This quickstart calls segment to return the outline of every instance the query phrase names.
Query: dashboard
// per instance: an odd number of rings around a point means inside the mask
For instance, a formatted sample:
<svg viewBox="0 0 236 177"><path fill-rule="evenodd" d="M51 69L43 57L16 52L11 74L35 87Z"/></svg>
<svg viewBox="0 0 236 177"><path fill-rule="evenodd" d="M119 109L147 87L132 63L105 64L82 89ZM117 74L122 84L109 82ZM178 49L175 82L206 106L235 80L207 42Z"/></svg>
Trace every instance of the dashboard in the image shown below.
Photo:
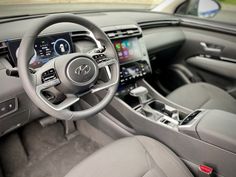
<svg viewBox="0 0 236 177"><path fill-rule="evenodd" d="M142 30L138 26L134 25L128 25L126 26L117 26L106 31L105 31L108 36L111 40L117 52L119 58L120 68L120 85L118 91L118 95L123 94L127 94L132 87L136 80L140 79L151 73L151 67L146 47L145 42L142 36ZM92 37L88 33L80 34L77 36L73 35L70 31L66 33L60 33L49 35L45 35L37 37L34 44L34 54L31 59L29 63L30 68L36 69L42 66L50 60L58 56L67 54L75 52L85 53L92 50L92 49L96 48L96 44ZM10 40L6 42L9 52L9 58L11 62L17 68L17 60L19 53L20 39L15 40Z"/></svg>
<svg viewBox="0 0 236 177"><path fill-rule="evenodd" d="M40 67L46 63L53 58L57 57L58 56L68 54L74 52L73 48L72 41L71 37L69 33L62 33L64 34L59 34L44 36L39 37L35 40L34 49L34 54L31 59L29 65L31 68L35 69ZM17 59L19 54L19 47L21 40L12 40L7 42L8 47L9 51L12 61L15 65L16 67L17 63Z"/></svg>
<svg viewBox="0 0 236 177"><path fill-rule="evenodd" d="M151 72L149 60L147 53L147 51L141 36L142 32L140 30L139 33L132 35L121 35L115 38L116 39L111 39L115 49L116 49L120 64L120 90L124 90L123 87L143 77ZM85 53L97 47L91 37L85 35L80 37L78 41L74 43L72 41L71 33L59 33L61 34L46 35L36 38L34 45L34 54L31 59L29 63L30 68L36 69L42 66L50 60L58 56L67 54L75 52L80 52ZM19 48L21 40L17 39L18 40L13 40L7 41L7 45L12 63L17 67L17 60L19 53ZM130 32L130 27L128 25L126 30ZM77 46L75 51L73 45ZM133 25L132 27L133 31L134 29ZM119 30L116 31L119 32Z"/></svg>
<svg viewBox="0 0 236 177"><path fill-rule="evenodd" d="M68 54L74 52L73 44L70 33L62 33L64 34L59 34L43 36L38 37L35 41L34 48L34 54L29 62L29 66L34 69L36 69L42 66L50 60L58 56ZM130 38L117 39L112 41L118 55L120 64L124 64L129 62L133 62L142 59L141 46L138 37L134 37ZM19 53L19 48L21 40L11 40L7 42L7 43L11 59L15 66L17 66L17 60ZM78 41L80 47L78 52L86 52L96 47L97 46L92 44L87 40Z"/></svg>

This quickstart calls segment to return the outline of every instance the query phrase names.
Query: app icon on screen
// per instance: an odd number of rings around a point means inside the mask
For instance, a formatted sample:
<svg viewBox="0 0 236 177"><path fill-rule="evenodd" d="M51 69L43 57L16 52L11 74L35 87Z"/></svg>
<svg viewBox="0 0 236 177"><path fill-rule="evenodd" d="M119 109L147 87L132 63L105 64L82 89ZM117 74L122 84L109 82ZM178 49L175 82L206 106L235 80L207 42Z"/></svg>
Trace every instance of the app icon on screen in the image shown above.
<svg viewBox="0 0 236 177"><path fill-rule="evenodd" d="M123 53L122 52L118 52L118 56L121 57L123 56Z"/></svg>
<svg viewBox="0 0 236 177"><path fill-rule="evenodd" d="M115 45L117 50L120 51L121 47L121 44L120 43L116 43L116 45Z"/></svg>
<svg viewBox="0 0 236 177"><path fill-rule="evenodd" d="M126 42L124 40L121 44L122 48L125 49L126 47Z"/></svg>
<svg viewBox="0 0 236 177"><path fill-rule="evenodd" d="M126 58L129 54L127 50L126 49L123 53Z"/></svg>
<svg viewBox="0 0 236 177"><path fill-rule="evenodd" d="M134 51L131 49L130 48L129 53L130 55L134 55Z"/></svg>
<svg viewBox="0 0 236 177"><path fill-rule="evenodd" d="M130 43L127 39L125 42L126 42L126 45L129 49L130 47Z"/></svg>

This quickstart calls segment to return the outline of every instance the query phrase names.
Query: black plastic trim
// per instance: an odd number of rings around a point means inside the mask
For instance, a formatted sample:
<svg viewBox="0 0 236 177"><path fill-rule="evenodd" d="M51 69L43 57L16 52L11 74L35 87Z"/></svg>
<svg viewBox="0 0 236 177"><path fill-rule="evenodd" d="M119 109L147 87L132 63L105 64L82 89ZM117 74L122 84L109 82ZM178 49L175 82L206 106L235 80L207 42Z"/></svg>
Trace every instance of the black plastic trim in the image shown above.
<svg viewBox="0 0 236 177"><path fill-rule="evenodd" d="M181 18L181 17L178 19L172 19L164 20L152 21L142 22L138 23L139 25L143 30L146 29L154 28L159 27L175 26L186 27L192 27L200 29L213 31L223 33L225 34L236 35L236 29L234 25L231 25L222 23L213 22L215 21L203 20L201 18L201 22L199 19L191 18Z"/></svg>

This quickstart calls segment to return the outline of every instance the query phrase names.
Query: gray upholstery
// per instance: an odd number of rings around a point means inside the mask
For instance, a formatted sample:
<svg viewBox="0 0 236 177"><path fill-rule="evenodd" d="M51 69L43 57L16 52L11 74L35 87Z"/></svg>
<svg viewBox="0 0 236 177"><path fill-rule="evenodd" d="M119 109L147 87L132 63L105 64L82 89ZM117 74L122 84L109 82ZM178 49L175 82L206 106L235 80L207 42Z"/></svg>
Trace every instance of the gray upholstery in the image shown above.
<svg viewBox="0 0 236 177"><path fill-rule="evenodd" d="M155 140L147 137L141 136L137 136L135 137L131 137L119 140L108 146L100 150L79 164L70 171L65 177L130 177L193 177L187 168L179 158L175 154L162 144Z"/></svg>
<svg viewBox="0 0 236 177"><path fill-rule="evenodd" d="M206 109L217 109L222 110L236 114L236 100L225 91L219 88L209 84L205 83L196 83L192 84L189 84L181 87L172 92L171 94L167 96L168 99L182 106L189 108L193 110L201 108Z"/></svg>

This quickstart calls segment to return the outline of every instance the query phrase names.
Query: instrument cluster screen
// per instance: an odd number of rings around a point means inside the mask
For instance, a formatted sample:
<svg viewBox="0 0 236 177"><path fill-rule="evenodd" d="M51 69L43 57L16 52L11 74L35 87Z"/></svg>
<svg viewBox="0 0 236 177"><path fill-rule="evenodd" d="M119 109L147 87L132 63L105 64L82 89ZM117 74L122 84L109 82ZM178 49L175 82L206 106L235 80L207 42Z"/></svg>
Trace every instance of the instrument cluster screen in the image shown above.
<svg viewBox="0 0 236 177"><path fill-rule="evenodd" d="M141 59L142 55L140 44L138 40L138 38L130 38L128 39L121 39L113 41L113 43L118 55L120 63L123 63L132 60Z"/></svg>
<svg viewBox="0 0 236 177"><path fill-rule="evenodd" d="M68 32L63 34L59 34L55 35L38 37L35 41L34 46L34 54L31 59L29 65L30 67L35 69L40 67L46 63L53 58L54 58L61 55L68 54L73 52L72 45L72 41L70 36ZM8 46L10 53L12 59L15 64L17 63L17 59L19 54L19 50L20 40L13 40L15 41L10 41L8 42Z"/></svg>

